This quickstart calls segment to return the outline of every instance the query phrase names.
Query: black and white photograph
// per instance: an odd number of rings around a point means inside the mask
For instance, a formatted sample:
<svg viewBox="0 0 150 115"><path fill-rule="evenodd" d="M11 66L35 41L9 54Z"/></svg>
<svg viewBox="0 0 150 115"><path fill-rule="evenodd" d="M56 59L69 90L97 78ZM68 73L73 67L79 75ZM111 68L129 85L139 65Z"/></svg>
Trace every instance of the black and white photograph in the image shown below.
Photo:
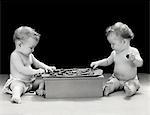
<svg viewBox="0 0 150 115"><path fill-rule="evenodd" d="M75 1L65 2L61 1L29 0L16 0L12 1L6 0L2 0L0 3L0 115L150 115L150 46L149 25L150 2L145 0L141 1L104 1L104 0L96 2L92 1L79 2Z"/></svg>

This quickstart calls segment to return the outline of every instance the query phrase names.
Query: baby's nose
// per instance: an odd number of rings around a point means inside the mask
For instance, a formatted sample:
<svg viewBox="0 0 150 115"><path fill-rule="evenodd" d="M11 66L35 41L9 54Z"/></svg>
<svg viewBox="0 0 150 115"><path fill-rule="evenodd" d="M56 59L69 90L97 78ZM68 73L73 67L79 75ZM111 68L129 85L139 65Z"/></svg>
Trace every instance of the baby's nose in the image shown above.
<svg viewBox="0 0 150 115"><path fill-rule="evenodd" d="M34 52L34 49L32 49L32 52Z"/></svg>
<svg viewBox="0 0 150 115"><path fill-rule="evenodd" d="M114 46L111 45L111 48L114 49Z"/></svg>

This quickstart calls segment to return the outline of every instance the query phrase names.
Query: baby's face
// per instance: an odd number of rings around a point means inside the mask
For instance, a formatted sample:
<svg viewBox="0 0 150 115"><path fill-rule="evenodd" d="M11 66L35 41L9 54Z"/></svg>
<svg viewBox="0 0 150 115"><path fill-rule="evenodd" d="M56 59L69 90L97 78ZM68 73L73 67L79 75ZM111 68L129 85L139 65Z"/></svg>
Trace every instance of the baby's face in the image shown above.
<svg viewBox="0 0 150 115"><path fill-rule="evenodd" d="M119 36L115 35L117 34L111 33L107 36L107 39L111 46L111 48L117 52L120 52L122 50L123 46L123 41L120 37L119 39Z"/></svg>
<svg viewBox="0 0 150 115"><path fill-rule="evenodd" d="M34 39L30 37L31 38L29 38L21 44L20 50L23 54L28 56L29 55L33 52L34 52L34 48L35 48L38 42Z"/></svg>

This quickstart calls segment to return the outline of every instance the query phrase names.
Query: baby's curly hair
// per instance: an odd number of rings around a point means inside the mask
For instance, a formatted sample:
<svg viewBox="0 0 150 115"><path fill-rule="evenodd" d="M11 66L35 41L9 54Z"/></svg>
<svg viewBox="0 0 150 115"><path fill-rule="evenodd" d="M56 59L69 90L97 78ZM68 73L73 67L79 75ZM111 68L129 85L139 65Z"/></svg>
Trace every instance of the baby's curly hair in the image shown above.
<svg viewBox="0 0 150 115"><path fill-rule="evenodd" d="M40 34L35 31L35 30L30 27L26 26L22 26L18 28L15 30L13 37L13 40L14 42L18 40L20 41L21 39L21 41L29 38L30 37L31 37L37 41L41 40L40 39Z"/></svg>
<svg viewBox="0 0 150 115"><path fill-rule="evenodd" d="M118 22L114 24L115 25L109 26L106 30L106 36L108 36L111 32L115 32L116 34L117 35L118 35L125 39L133 39L134 38L134 34L130 28L125 24L122 23L122 22Z"/></svg>

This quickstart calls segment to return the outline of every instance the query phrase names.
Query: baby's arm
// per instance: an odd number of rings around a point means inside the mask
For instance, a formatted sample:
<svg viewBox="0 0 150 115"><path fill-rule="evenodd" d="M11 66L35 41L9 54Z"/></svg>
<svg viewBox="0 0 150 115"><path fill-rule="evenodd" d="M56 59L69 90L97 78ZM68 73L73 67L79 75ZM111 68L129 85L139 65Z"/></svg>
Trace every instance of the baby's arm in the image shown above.
<svg viewBox="0 0 150 115"><path fill-rule="evenodd" d="M114 53L116 52L112 51L111 55L107 58L105 58L99 61L99 65L102 66L107 66L112 64L114 60Z"/></svg>
<svg viewBox="0 0 150 115"><path fill-rule="evenodd" d="M10 62L17 70L19 72L25 75L34 75L38 73L40 73L40 71L38 70L33 69L29 67L24 66L24 65L20 57L20 56L15 53L12 53L10 58Z"/></svg>
<svg viewBox="0 0 150 115"><path fill-rule="evenodd" d="M91 63L91 67L96 68L98 66L107 66L112 64L114 60L114 53L116 52L112 51L111 55L107 58L101 59L103 60L96 61Z"/></svg>
<svg viewBox="0 0 150 115"><path fill-rule="evenodd" d="M31 54L33 62L33 65L37 68L41 68L47 70L48 69L52 71L52 70L57 69L53 66L49 66L41 62L35 58L33 54Z"/></svg>
<svg viewBox="0 0 150 115"><path fill-rule="evenodd" d="M129 54L129 58L132 62L133 60L133 63L136 65L134 66L141 67L143 64L143 60L140 55L139 51L135 48L134 47L133 53Z"/></svg>

